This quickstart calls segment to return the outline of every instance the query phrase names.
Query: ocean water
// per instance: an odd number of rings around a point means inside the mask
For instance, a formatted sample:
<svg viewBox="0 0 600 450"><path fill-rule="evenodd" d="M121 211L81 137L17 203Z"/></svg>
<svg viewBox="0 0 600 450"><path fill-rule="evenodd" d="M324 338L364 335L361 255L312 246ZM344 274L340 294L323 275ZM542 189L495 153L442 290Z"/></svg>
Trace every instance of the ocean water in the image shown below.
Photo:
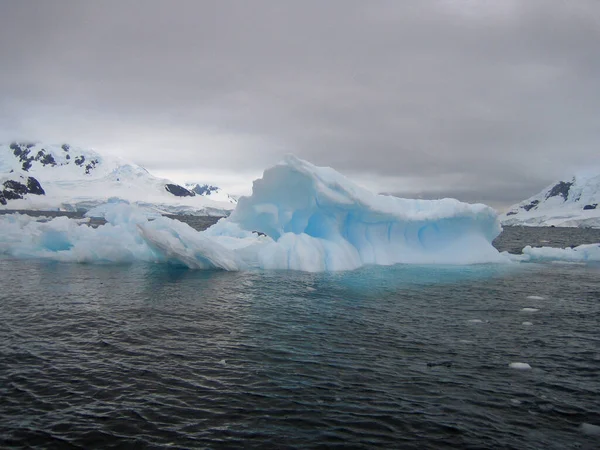
<svg viewBox="0 0 600 450"><path fill-rule="evenodd" d="M87 265L0 258L0 448L348 448L599 449L600 399L600 266L567 264L482 265L465 267L417 266L370 267L346 273L248 272L193 271L166 265ZM496 244L504 250L542 241L542 245L576 245L596 239L597 230L578 230L570 235L554 229L509 228ZM530 370L511 369L510 363L527 363Z"/></svg>

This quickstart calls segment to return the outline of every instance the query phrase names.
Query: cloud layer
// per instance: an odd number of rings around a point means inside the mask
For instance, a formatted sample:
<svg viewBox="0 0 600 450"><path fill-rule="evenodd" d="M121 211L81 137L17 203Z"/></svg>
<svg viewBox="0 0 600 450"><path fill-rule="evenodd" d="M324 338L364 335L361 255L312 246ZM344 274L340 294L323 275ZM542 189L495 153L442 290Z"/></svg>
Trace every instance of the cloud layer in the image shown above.
<svg viewBox="0 0 600 450"><path fill-rule="evenodd" d="M25 0L2 3L0 18L0 74L0 140L23 138L77 143L122 154L155 172L178 178L215 178L230 186L242 187L263 168L290 151L319 165L330 165L380 191L425 197L450 196L502 206L528 197L556 178L597 163L600 132L600 2L592 1L527 0L333 1L321 2L153 0L88 2L56 0L49 2Z"/></svg>

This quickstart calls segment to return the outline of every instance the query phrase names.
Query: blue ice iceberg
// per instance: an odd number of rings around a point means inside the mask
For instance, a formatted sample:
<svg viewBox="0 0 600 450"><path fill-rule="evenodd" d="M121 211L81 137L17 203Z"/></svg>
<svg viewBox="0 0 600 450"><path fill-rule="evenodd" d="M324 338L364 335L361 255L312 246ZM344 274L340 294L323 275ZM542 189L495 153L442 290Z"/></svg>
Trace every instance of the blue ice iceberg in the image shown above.
<svg viewBox="0 0 600 450"><path fill-rule="evenodd" d="M412 200L374 194L356 185L331 168L318 167L289 155L283 162L265 171L262 178L254 182L252 196L241 198L232 214L204 232L198 232L181 222L162 217L153 220L129 205L117 204L106 206L105 216L109 223L96 229L82 226L69 219L61 218L42 223L26 216L13 215L0 217L0 253L20 257L37 257L68 261L97 262L124 262L137 260L176 263L199 269L216 268L228 270L243 270L256 268L301 270L305 271L350 270L369 264L388 265L399 263L424 264L465 264L508 261L508 256L497 251L490 243L501 231L496 212L486 205L463 203L453 199L431 200Z"/></svg>

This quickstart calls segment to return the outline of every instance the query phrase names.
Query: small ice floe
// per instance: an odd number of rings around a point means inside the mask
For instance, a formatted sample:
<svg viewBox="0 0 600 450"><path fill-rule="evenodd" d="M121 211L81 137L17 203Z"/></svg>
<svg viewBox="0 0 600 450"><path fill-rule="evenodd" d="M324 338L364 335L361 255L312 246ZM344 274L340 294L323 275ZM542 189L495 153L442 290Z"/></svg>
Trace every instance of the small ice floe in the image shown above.
<svg viewBox="0 0 600 450"><path fill-rule="evenodd" d="M469 322L467 323L474 323L472 324L480 323L484 323L484 321L480 319L472 319L467 321Z"/></svg>
<svg viewBox="0 0 600 450"><path fill-rule="evenodd" d="M593 436L600 436L600 426L592 424L586 423L582 423L579 428L582 433Z"/></svg>
<svg viewBox="0 0 600 450"><path fill-rule="evenodd" d="M529 300L544 300L545 298L546 297L534 295L531 295L526 297Z"/></svg>
<svg viewBox="0 0 600 450"><path fill-rule="evenodd" d="M526 307L521 309L521 312L537 312L540 310L537 308Z"/></svg>
<svg viewBox="0 0 600 450"><path fill-rule="evenodd" d="M522 402L520 400L516 399L511 399L510 402L515 405L520 405Z"/></svg>
<svg viewBox="0 0 600 450"><path fill-rule="evenodd" d="M532 368L531 367L528 363L516 362L512 362L510 363L509 364L509 368L521 370L529 370Z"/></svg>
<svg viewBox="0 0 600 450"><path fill-rule="evenodd" d="M307 291L312 292L316 291L316 289L312 287L308 286L306 288Z"/></svg>
<svg viewBox="0 0 600 450"><path fill-rule="evenodd" d="M220 359L219 364L224 365L226 365L227 364L225 359L222 360L221 361Z"/></svg>
<svg viewBox="0 0 600 450"><path fill-rule="evenodd" d="M523 324L521 325L526 326L531 326L534 324L531 322L526 321L521 323Z"/></svg>

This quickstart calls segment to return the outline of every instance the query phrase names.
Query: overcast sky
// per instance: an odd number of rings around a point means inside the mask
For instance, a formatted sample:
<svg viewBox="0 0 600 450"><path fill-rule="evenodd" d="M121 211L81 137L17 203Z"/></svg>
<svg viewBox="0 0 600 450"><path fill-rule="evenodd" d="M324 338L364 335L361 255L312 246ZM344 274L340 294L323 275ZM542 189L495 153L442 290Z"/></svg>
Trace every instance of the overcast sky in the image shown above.
<svg viewBox="0 0 600 450"><path fill-rule="evenodd" d="M217 182L236 194L250 191L250 181L289 152L318 164L331 166L375 191L427 198L451 195L465 201L482 201L501 208L530 196L551 182L579 170L600 166L600 0L480 0L298 1L106 0L0 0L0 140L25 139L57 143L68 142L123 156L145 166L155 174L180 180Z"/></svg>

